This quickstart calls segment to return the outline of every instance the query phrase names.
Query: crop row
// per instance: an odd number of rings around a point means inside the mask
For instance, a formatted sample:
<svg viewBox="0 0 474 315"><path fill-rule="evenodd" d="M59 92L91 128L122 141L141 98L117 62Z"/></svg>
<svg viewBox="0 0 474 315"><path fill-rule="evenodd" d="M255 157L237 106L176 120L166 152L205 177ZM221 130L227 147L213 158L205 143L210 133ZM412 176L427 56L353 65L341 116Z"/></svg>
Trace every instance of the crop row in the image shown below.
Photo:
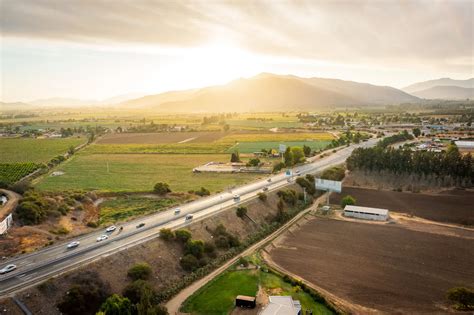
<svg viewBox="0 0 474 315"><path fill-rule="evenodd" d="M24 163L0 163L0 181L9 183L13 183L17 181L41 167L41 164L34 163L30 162Z"/></svg>

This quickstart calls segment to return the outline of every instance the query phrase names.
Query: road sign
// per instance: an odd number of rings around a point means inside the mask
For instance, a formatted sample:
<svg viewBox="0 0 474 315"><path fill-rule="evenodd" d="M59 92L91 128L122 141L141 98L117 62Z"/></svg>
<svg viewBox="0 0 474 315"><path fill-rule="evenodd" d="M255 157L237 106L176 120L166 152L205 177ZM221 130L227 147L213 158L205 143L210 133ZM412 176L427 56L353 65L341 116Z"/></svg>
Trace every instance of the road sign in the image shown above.
<svg viewBox="0 0 474 315"><path fill-rule="evenodd" d="M316 178L315 181L315 188L319 190L323 190L327 191L336 192L340 193L342 190L342 182L340 181L325 180L325 179Z"/></svg>
<svg viewBox="0 0 474 315"><path fill-rule="evenodd" d="M287 147L287 146L283 144L279 144L279 151L280 153L284 153L286 151Z"/></svg>

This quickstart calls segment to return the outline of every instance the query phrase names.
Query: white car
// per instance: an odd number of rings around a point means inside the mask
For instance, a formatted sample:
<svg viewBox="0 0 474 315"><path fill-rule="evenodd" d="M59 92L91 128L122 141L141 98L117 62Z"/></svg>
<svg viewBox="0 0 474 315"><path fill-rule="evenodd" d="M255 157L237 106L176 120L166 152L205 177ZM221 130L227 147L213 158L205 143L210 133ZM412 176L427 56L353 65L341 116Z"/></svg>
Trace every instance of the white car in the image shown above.
<svg viewBox="0 0 474 315"><path fill-rule="evenodd" d="M239 200L240 199L240 195L236 194L234 194L233 199L235 200Z"/></svg>
<svg viewBox="0 0 474 315"><path fill-rule="evenodd" d="M97 238L97 242L104 241L102 240L107 240L108 238L108 236L106 235L102 235Z"/></svg>
<svg viewBox="0 0 474 315"><path fill-rule="evenodd" d="M79 246L80 244L80 242L78 241L74 241L70 243L67 245L67 247L68 249L75 248Z"/></svg>
<svg viewBox="0 0 474 315"><path fill-rule="evenodd" d="M116 226L113 225L113 226L108 227L106 230L106 232L112 232L116 230Z"/></svg>
<svg viewBox="0 0 474 315"><path fill-rule="evenodd" d="M180 213L181 209L180 211L180 208L175 208L174 211L175 216L176 215Z"/></svg>
<svg viewBox="0 0 474 315"><path fill-rule="evenodd" d="M14 270L17 269L17 266L13 264L10 264L4 267L5 268L0 269L0 274L5 274Z"/></svg>

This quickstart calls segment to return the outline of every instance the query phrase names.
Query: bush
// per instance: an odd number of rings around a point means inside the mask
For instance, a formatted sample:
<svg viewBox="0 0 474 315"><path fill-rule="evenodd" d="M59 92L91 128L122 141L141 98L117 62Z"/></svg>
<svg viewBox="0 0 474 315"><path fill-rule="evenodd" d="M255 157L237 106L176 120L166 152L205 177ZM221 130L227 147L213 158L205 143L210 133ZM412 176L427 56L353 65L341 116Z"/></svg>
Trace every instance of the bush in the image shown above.
<svg viewBox="0 0 474 315"><path fill-rule="evenodd" d="M332 180L337 181L341 181L344 179L345 175L345 168L342 166L337 166L333 167L324 171L321 176L322 179Z"/></svg>
<svg viewBox="0 0 474 315"><path fill-rule="evenodd" d="M259 166L261 162L260 159L256 158L253 158L249 160L246 164L246 166L251 167L255 167Z"/></svg>
<svg viewBox="0 0 474 315"><path fill-rule="evenodd" d="M31 183L28 181L24 180L16 183L11 186L10 189L11 190L17 193L22 195L29 190L32 189Z"/></svg>
<svg viewBox="0 0 474 315"><path fill-rule="evenodd" d="M267 195L265 193L261 192L259 193L258 194L258 199L263 202L266 202L267 200Z"/></svg>
<svg viewBox="0 0 474 315"><path fill-rule="evenodd" d="M229 249L230 245L229 246L229 242L226 236L222 235L221 235L214 239L215 245L217 248L224 249Z"/></svg>
<svg viewBox="0 0 474 315"><path fill-rule="evenodd" d="M244 257L240 257L237 263L238 263L238 265L246 267L248 267L249 263Z"/></svg>
<svg viewBox="0 0 474 315"><path fill-rule="evenodd" d="M236 215L240 218L242 218L247 215L247 211L248 211L246 207L244 206L240 206L238 207L237 207L236 211Z"/></svg>
<svg viewBox="0 0 474 315"><path fill-rule="evenodd" d="M456 287L449 290L448 290L447 294L447 298L453 303L455 303L455 308L459 309L460 310L473 310L474 308L474 291L468 288L462 287Z"/></svg>
<svg viewBox="0 0 474 315"><path fill-rule="evenodd" d="M203 256L204 250L204 242L200 240L190 240L192 239L188 240L185 246L184 253L186 255L192 255L199 259Z"/></svg>
<svg viewBox="0 0 474 315"><path fill-rule="evenodd" d="M196 191L195 190L195 194L202 197L204 196L208 196L210 195L210 191L207 189L203 187L201 187L200 190Z"/></svg>
<svg viewBox="0 0 474 315"><path fill-rule="evenodd" d="M297 199L297 194L295 190L288 189L286 190L279 190L277 193L277 194L286 204L291 205L296 205Z"/></svg>
<svg viewBox="0 0 474 315"><path fill-rule="evenodd" d="M16 209L16 213L18 217L24 224L28 225L32 225L41 223L46 217L46 212L39 206L35 203L31 201L22 201Z"/></svg>
<svg viewBox="0 0 474 315"><path fill-rule="evenodd" d="M166 183L158 182L160 183L156 183L154 187L153 192L160 195L164 195L171 192L171 190L168 184Z"/></svg>
<svg viewBox="0 0 474 315"><path fill-rule="evenodd" d="M128 270L127 276L133 280L144 280L148 279L151 275L152 274L152 270L150 266L146 263L140 263L133 266L133 267Z"/></svg>
<svg viewBox="0 0 474 315"><path fill-rule="evenodd" d="M101 306L100 311L107 315L132 315L133 309L133 305L129 299L116 294L114 294L107 298L107 299Z"/></svg>
<svg viewBox="0 0 474 315"><path fill-rule="evenodd" d="M161 229L160 230L160 236L163 240L168 241L173 240L175 238L175 234L174 233L171 229L167 228L163 228Z"/></svg>
<svg viewBox="0 0 474 315"><path fill-rule="evenodd" d="M235 153L234 151L231 155L231 159L230 162L232 163L236 163L240 162L239 152L237 150Z"/></svg>
<svg viewBox="0 0 474 315"><path fill-rule="evenodd" d="M190 238L191 240L192 236L191 232L185 229L180 229L175 232L175 236L177 240L183 243L186 243Z"/></svg>
<svg viewBox="0 0 474 315"><path fill-rule="evenodd" d="M133 304L135 304L139 303L142 298L144 294L153 294L154 296L154 291L150 284L146 281L142 280L137 280L129 284L124 288L123 295L129 299Z"/></svg>
<svg viewBox="0 0 474 315"><path fill-rule="evenodd" d="M280 171L284 168L285 168L285 163L281 162L274 164L273 169L273 173L276 173Z"/></svg>
<svg viewBox="0 0 474 315"><path fill-rule="evenodd" d="M346 196L342 198L341 203L341 207L343 208L347 205L355 205L356 203L356 199L353 197L349 195L346 195Z"/></svg>
<svg viewBox="0 0 474 315"><path fill-rule="evenodd" d="M197 258L194 255L188 254L181 258L180 263L181 267L185 270L188 271L192 271L196 270L199 266L199 262Z"/></svg>

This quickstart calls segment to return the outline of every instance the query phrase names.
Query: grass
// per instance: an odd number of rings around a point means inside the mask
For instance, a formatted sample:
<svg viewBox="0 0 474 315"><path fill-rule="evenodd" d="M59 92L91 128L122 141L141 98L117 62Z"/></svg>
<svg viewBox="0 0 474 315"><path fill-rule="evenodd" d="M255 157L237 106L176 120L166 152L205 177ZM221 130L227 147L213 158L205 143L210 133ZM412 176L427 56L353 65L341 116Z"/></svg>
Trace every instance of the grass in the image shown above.
<svg viewBox="0 0 474 315"><path fill-rule="evenodd" d="M172 144L94 144L89 146L84 150L83 154L110 154L133 153L150 153L173 154L209 154L224 153L230 145L223 143L174 143Z"/></svg>
<svg viewBox="0 0 474 315"><path fill-rule="evenodd" d="M66 153L70 146L74 146L75 147L85 142L85 138L44 139L22 138L16 138L12 139L0 139L0 163L13 163L24 162L43 163L47 162L57 155Z"/></svg>
<svg viewBox="0 0 474 315"><path fill-rule="evenodd" d="M118 221L123 221L138 216L161 211L166 209L178 203L177 198L162 198L156 199L137 196L131 196L127 197L121 197L104 201L100 207L100 215L99 224L105 224L114 223Z"/></svg>
<svg viewBox="0 0 474 315"><path fill-rule="evenodd" d="M246 134L234 134L226 136L220 139L219 142L223 142L230 143L240 142L275 141L275 142L282 141L303 141L330 140L334 139L334 136L328 133L250 133Z"/></svg>
<svg viewBox="0 0 474 315"><path fill-rule="evenodd" d="M268 150L269 149L274 149L278 150L279 144L283 144L289 147L296 147L294 146L302 147L305 145L310 147L313 151L314 150L324 149L331 141L323 140L318 140L314 141L283 141L279 142L273 141L244 142L241 142L229 148L227 151L230 152L237 150L241 153L249 153L258 152L264 149Z"/></svg>
<svg viewBox="0 0 474 315"><path fill-rule="evenodd" d="M312 299L310 295L303 291L298 287L294 287L277 275L257 270L228 270L207 284L184 302L181 311L186 313L197 314L207 314L212 315L229 314L234 307L234 300L237 295L246 295L255 296L259 286L270 295L287 295L301 302L303 310L311 309L314 314L328 315L333 313L323 305L316 302Z"/></svg>
<svg viewBox="0 0 474 315"><path fill-rule="evenodd" d="M243 184L258 177L254 174L226 174L204 173L193 173L192 169L197 166L212 161L229 161L229 155L208 155L190 154L186 155L160 154L84 154L80 153L58 166L54 171L63 171L64 175L52 177L47 175L38 181L37 186L40 190L49 191L78 190L97 190L107 192L124 192L151 191L156 182L167 182L174 192L186 192L190 190L197 190L202 186L213 192L223 190L229 187Z"/></svg>

